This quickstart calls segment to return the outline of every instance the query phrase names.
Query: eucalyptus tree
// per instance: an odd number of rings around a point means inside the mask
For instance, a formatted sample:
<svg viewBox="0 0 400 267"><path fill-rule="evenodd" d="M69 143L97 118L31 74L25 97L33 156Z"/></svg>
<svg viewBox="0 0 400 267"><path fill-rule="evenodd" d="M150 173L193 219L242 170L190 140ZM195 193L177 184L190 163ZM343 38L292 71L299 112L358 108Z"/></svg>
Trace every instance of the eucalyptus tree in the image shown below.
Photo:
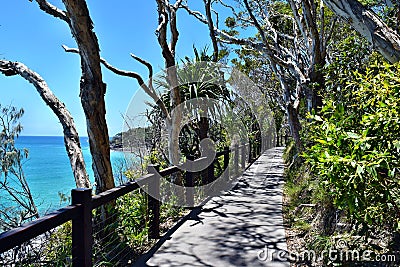
<svg viewBox="0 0 400 267"><path fill-rule="evenodd" d="M336 19L325 12L324 5L319 1L296 1L292 0L286 1L253 1L244 0L235 2L236 8L221 1L215 1L231 10L232 16L226 21L230 31L222 30L216 25L213 30L219 37L221 42L239 45L248 49L256 51L266 59L271 69L278 79L282 89L285 103L285 107L292 135L298 148L301 148L299 111L301 100L305 96L309 111L318 108L322 103L318 88L323 86L324 82L321 70L326 63L327 50L332 33L335 27ZM187 3L183 6L188 12L202 22L209 25L209 17L197 11L192 11ZM256 29L258 33L256 37L240 37L238 28L249 28Z"/></svg>
<svg viewBox="0 0 400 267"><path fill-rule="evenodd" d="M82 75L80 85L80 93L81 103L85 114L87 125L87 133L89 137L89 144L92 157L92 168L94 173L96 184L96 191L101 192L115 187L110 158L110 151L108 129L105 117L106 111L105 103L104 99L106 91L106 85L103 81L100 63L99 44L96 36L93 30L93 24L85 0L71 1L73 0L62 0L66 10L61 9L44 0L34 0L44 12L67 23L78 45L81 62ZM63 126L66 148L74 172L76 183L78 187L91 187L86 172L77 132L72 117L62 102L58 100L41 77L22 63L2 60L1 63L1 70L4 75L20 75L34 85L43 99L58 117Z"/></svg>
<svg viewBox="0 0 400 267"><path fill-rule="evenodd" d="M100 64L100 52L98 40L93 30L93 23L85 0L62 0L66 10L62 10L51 4L45 0L35 0L43 11L67 23L77 44L81 61L81 66L82 74L80 84L80 94L81 102L85 115L86 119L90 150L93 161L92 168L94 173L96 184L96 191L101 192L115 187L110 158L110 150L108 130L105 116L106 112L105 99L106 85L103 81L102 72Z"/></svg>
<svg viewBox="0 0 400 267"><path fill-rule="evenodd" d="M371 9L365 6L360 2L356 0L323 0L326 5L335 13L346 20L351 26L371 43L386 59L392 63L398 62L400 59L400 35L395 30L391 28ZM389 0L385 1L385 5L395 5Z"/></svg>
<svg viewBox="0 0 400 267"><path fill-rule="evenodd" d="M136 79L140 86L148 96L150 96L154 102L160 109L165 117L168 134L168 159L171 164L178 164L180 160L179 153L179 134L182 117L180 109L174 109L181 104L178 79L176 69L176 47L179 37L179 32L177 26L177 12L183 0L178 0L173 3L169 0L164 1L160 0L156 0L157 7L158 25L156 31L157 39L162 52L166 74L166 79L171 99L170 106L170 111L153 86L153 68L151 64L141 57L131 54L131 57L148 68L148 74L147 84L144 78L139 74L135 72L120 69L110 64L106 59L98 57L96 63L101 63L109 70L118 75ZM78 53L83 55L82 47L78 45L78 49L63 46L66 52ZM175 182L182 185L182 177L178 174ZM93 48L98 52L98 46Z"/></svg>
<svg viewBox="0 0 400 267"><path fill-rule="evenodd" d="M275 123L275 127L277 138L277 143L282 145L282 141L279 138L283 132L287 130L287 122L284 118L286 109L282 89L276 76L269 66L268 62L265 57L253 50L249 50L242 48L236 50L237 58L231 59L234 66L246 75L258 86L260 91L264 94L270 109L272 110Z"/></svg>

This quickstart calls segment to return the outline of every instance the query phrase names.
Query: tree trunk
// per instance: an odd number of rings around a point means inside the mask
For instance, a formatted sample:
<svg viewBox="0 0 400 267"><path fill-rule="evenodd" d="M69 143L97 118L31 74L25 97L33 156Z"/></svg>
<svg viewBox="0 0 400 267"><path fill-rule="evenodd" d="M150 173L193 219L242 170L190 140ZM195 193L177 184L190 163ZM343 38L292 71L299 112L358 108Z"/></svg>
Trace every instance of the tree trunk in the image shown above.
<svg viewBox="0 0 400 267"><path fill-rule="evenodd" d="M392 63L398 62L400 59L400 36L383 22L373 11L365 7L359 2L356 0L324 0L325 4L334 12L348 21L352 27L369 41L386 59Z"/></svg>
<svg viewBox="0 0 400 267"><path fill-rule="evenodd" d="M295 142L296 148L299 150L297 151L301 151L302 147L302 144L300 136L301 126L300 122L298 118L298 113L296 109L291 105L293 104L288 104L287 107L288 119L288 123L290 128L291 134Z"/></svg>
<svg viewBox="0 0 400 267"><path fill-rule="evenodd" d="M199 126L199 137L200 141L206 138L208 138L209 124L209 122L207 116L203 117L200 117Z"/></svg>
<svg viewBox="0 0 400 267"><path fill-rule="evenodd" d="M170 116L167 120L168 135L168 150L170 162L174 165L178 165L180 160L179 145L179 135L181 127L182 117L182 112L180 107L181 101L177 71L175 64L175 51L177 42L179 37L179 33L177 29L177 23L176 12L179 6L182 1L177 1L174 5L170 4L169 0L164 1L160 0L156 0L157 6L157 10L159 17L159 25L156 31L159 44L162 50L162 54L164 59L168 83L170 92L171 108ZM175 184L179 185L183 185L182 175L178 172L175 178ZM178 192L179 197L183 196L183 191ZM170 41L168 44L167 39L168 35L170 35ZM168 22L169 24L169 31L167 34Z"/></svg>
<svg viewBox="0 0 400 267"><path fill-rule="evenodd" d="M178 165L180 160L179 149L179 139L180 127L182 119L182 111L180 107L177 107L180 105L181 101L176 70L176 66L175 65L168 67L171 63L167 63L166 66L167 67L168 81L170 88L171 110L171 122L168 130L169 134L168 147L170 162L174 165Z"/></svg>
<svg viewBox="0 0 400 267"><path fill-rule="evenodd" d="M80 85L80 95L82 104L86 118L90 149L93 161L92 167L95 175L97 193L102 192L108 189L115 187L110 158L110 153L108 129L105 117L106 112L105 105L105 101L106 85L103 83L100 62L99 47L97 38L93 30L93 26L85 0L63 0L70 22L71 31L78 45L81 61L82 75Z"/></svg>
<svg viewBox="0 0 400 267"><path fill-rule="evenodd" d="M4 73L7 76L19 75L34 85L43 100L51 109L58 118L63 128L65 147L68 155L75 180L76 186L79 188L89 188L91 187L89 179L86 171L85 164L80 144L79 136L72 117L70 113L62 102L55 96L41 76L33 71L23 64L18 62L13 62L4 60L0 60L0 72Z"/></svg>
<svg viewBox="0 0 400 267"><path fill-rule="evenodd" d="M219 53L218 42L215 33L214 29L214 25L212 17L211 0L204 0L206 14L208 27L209 29L209 34L212 42L213 48L213 62L217 62L218 60Z"/></svg>
<svg viewBox="0 0 400 267"><path fill-rule="evenodd" d="M310 92L305 94L310 96L308 98L311 102L311 109L313 109L317 111L320 110L323 104L322 100L323 100L321 93L325 86L325 80L324 75L321 70L323 68L321 67L325 65L325 62L320 62L322 63L318 64L310 71L309 76L310 80L309 84L312 84L312 90L310 87L309 91Z"/></svg>

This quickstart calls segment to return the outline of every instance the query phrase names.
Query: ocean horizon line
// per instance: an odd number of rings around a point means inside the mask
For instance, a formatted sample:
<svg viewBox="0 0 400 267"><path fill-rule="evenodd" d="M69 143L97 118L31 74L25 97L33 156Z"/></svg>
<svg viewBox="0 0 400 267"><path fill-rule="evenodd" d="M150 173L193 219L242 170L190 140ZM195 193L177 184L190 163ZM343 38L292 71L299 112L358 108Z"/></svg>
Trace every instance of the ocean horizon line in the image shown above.
<svg viewBox="0 0 400 267"><path fill-rule="evenodd" d="M64 135L21 135L20 133L19 137L64 137ZM81 138L86 138L89 136L78 136Z"/></svg>
<svg viewBox="0 0 400 267"><path fill-rule="evenodd" d="M21 135L20 133L19 137L64 137L64 135ZM88 136L78 136L81 138L88 138ZM110 138L114 137L116 134L114 135L109 135Z"/></svg>

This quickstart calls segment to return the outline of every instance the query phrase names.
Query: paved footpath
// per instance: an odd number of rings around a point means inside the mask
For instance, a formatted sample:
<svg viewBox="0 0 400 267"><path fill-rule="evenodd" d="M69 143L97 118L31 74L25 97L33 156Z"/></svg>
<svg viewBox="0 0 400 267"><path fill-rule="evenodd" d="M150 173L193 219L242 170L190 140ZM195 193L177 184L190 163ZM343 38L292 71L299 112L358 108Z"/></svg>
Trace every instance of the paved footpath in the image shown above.
<svg viewBox="0 0 400 267"><path fill-rule="evenodd" d="M288 262L280 260L280 254L287 250L282 215L282 201L283 169L282 153L283 149L279 147L268 150L261 155L245 172L236 187L221 196L214 197L200 209L192 211L191 215L173 230L172 234L159 241L159 245L139 260L133 266L159 266L163 267L198 266L226 267L231 266L289 266ZM272 262L271 256L275 258Z"/></svg>

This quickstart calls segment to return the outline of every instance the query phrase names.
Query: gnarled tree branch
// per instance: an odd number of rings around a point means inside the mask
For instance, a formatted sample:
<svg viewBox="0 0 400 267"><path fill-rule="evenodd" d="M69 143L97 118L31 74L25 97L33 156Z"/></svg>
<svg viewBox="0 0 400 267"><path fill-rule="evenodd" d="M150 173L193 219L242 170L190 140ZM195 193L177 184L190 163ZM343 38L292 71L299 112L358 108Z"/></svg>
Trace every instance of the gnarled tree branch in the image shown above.
<svg viewBox="0 0 400 267"><path fill-rule="evenodd" d="M59 18L63 20L69 24L70 22L68 17L66 11L64 11L51 4L45 0L35 0L38 4L41 10L57 18ZM34 0L28 0L32 2Z"/></svg>
<svg viewBox="0 0 400 267"><path fill-rule="evenodd" d="M214 28L214 23L212 18L211 5L211 0L203 0L204 2L207 19L207 23L209 30L209 32L213 47L213 61L216 62L218 61L218 55L219 51L218 48L218 44L215 33Z"/></svg>
<svg viewBox="0 0 400 267"><path fill-rule="evenodd" d="M154 89L151 82L153 70L150 63L132 54L131 55L132 57L141 63L147 66L149 70L149 83L147 86L144 81L144 80L138 73L130 71L122 70L115 67L109 63L103 58L100 59L102 64L109 70L114 73L118 75L135 79L145 92L147 94L152 98L162 111L166 117L170 116L168 111L165 105L161 100ZM79 54L79 50L75 48L70 48L64 45L62 47L66 52Z"/></svg>
<svg viewBox="0 0 400 267"><path fill-rule="evenodd" d="M90 182L86 171L85 164L80 144L79 136L75 126L75 124L71 114L65 106L54 94L50 89L47 84L41 76L27 67L27 66L19 62L13 62L5 60L0 60L0 72L7 76L19 75L34 85L37 91L43 100L51 109L58 118L63 128L65 146L73 172L76 184L77 187L84 188L90 188Z"/></svg>
<svg viewBox="0 0 400 267"><path fill-rule="evenodd" d="M383 22L373 11L365 7L359 2L356 0L324 0L325 4L334 12L345 19L353 28L363 36L388 60L393 63L400 61L400 36Z"/></svg>

